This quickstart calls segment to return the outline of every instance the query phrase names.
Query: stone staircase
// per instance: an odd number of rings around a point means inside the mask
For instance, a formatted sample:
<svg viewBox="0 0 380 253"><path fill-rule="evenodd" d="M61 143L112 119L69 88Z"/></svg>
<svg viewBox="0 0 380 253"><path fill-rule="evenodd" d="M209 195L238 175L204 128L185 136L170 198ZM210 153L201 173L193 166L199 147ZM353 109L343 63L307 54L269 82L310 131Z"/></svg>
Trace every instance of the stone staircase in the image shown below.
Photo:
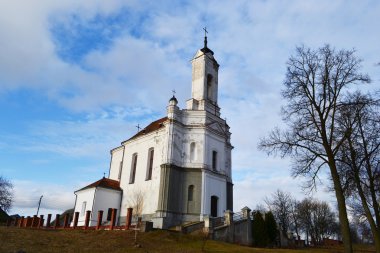
<svg viewBox="0 0 380 253"><path fill-rule="evenodd" d="M181 225L174 226L169 228L168 230L173 231L175 231L185 233L191 233L197 231L203 230L204 226L204 221L196 221L194 222L188 222L184 223Z"/></svg>

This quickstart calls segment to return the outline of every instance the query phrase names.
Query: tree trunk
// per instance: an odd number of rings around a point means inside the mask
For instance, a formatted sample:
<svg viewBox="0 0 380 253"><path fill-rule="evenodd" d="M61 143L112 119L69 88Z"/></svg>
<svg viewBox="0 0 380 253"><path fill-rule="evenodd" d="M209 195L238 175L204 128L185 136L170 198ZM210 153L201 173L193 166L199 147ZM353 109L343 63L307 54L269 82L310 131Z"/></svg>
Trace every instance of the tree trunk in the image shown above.
<svg viewBox="0 0 380 253"><path fill-rule="evenodd" d="M365 213L365 214L370 225L371 231L374 238L376 251L378 253L380 253L380 235L378 231L377 227L371 213L366 200L364 193L360 184L360 180L358 176L359 175L355 175L355 181L356 181L359 194ZM359 183L358 181L359 179Z"/></svg>
<svg viewBox="0 0 380 253"><path fill-rule="evenodd" d="M354 171L354 179L363 208L368 221L370 225L371 230L375 243L376 253L380 253L380 236L377 225L376 224L369 207L368 205L367 198L363 190L361 181L359 173L360 173L359 169L356 163L357 162L357 158L355 149L350 138L349 137L348 141L350 152L352 167ZM369 177L370 183L372 180L372 176L370 171L367 166L367 168L367 173ZM368 161L369 157L367 153L366 146L365 147L366 159L367 165L368 167L369 166ZM364 143L366 143L364 137L363 139ZM377 201L375 200L375 201L377 205ZM375 210L376 206L374 206Z"/></svg>
<svg viewBox="0 0 380 253"><path fill-rule="evenodd" d="M340 180L337 170L336 166L335 161L330 159L330 155L329 158L329 165L332 178L336 197L338 205L339 217L340 225L343 239L344 251L346 253L352 253L353 251L352 247L352 243L349 225L346 208L345 197L344 199L343 191Z"/></svg>

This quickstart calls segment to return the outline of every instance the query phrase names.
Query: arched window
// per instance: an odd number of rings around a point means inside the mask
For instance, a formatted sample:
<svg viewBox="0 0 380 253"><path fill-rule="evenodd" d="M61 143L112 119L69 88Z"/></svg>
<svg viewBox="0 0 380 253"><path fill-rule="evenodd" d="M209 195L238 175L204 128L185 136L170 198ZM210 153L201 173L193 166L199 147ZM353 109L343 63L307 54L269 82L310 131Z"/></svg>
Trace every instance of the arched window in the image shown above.
<svg viewBox="0 0 380 253"><path fill-rule="evenodd" d="M193 162L196 160L196 143L194 142L193 141L190 145L190 161Z"/></svg>
<svg viewBox="0 0 380 253"><path fill-rule="evenodd" d="M133 184L135 180L136 170L137 164L137 160L138 156L137 153L134 153L132 156L132 162L131 167L130 178L129 183L132 184Z"/></svg>
<svg viewBox="0 0 380 253"><path fill-rule="evenodd" d="M212 79L213 79L212 75L208 74L207 77L207 99L212 100L213 96L212 91Z"/></svg>
<svg viewBox="0 0 380 253"><path fill-rule="evenodd" d="M194 191L194 185L190 185L188 188L188 201L193 201Z"/></svg>
<svg viewBox="0 0 380 253"><path fill-rule="evenodd" d="M147 167L146 180L151 180L152 176L153 165L154 153L154 148L150 148L148 151L148 162Z"/></svg>

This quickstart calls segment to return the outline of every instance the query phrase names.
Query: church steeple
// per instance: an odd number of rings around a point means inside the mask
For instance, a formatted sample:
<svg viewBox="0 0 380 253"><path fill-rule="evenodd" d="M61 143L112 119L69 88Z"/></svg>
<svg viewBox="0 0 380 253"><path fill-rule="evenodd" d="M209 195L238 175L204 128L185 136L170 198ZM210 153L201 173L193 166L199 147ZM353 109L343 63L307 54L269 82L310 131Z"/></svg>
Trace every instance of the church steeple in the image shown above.
<svg viewBox="0 0 380 253"><path fill-rule="evenodd" d="M208 52L212 54L213 56L214 54L214 52L210 49L207 47L207 34L208 32L205 26L203 29L205 32L204 43L204 47L201 49L200 50L205 53L209 53Z"/></svg>
<svg viewBox="0 0 380 253"><path fill-rule="evenodd" d="M193 110L205 110L219 116L219 108L217 104L218 96L218 73L219 65L213 56L214 52L208 48L207 43L207 31L204 27L205 34L204 41L204 47L198 50L192 60L192 97L187 103L187 108Z"/></svg>

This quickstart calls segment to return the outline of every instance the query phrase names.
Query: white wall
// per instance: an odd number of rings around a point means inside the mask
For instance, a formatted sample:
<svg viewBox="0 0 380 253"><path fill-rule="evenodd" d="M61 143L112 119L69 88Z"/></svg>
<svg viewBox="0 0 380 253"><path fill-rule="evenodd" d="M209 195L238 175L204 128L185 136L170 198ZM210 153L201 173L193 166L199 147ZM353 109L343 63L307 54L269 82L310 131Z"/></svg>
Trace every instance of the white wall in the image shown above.
<svg viewBox="0 0 380 253"><path fill-rule="evenodd" d="M144 202L143 207L143 214L153 214L157 210L160 179L160 173L161 171L160 166L165 159L167 146L166 131L168 130L164 127L159 130L125 143L125 150L123 165L123 170L120 185L124 192L122 202L121 215L126 216L127 208L132 207L136 204L136 196L139 194L143 195ZM153 161L152 176L151 180L146 180L148 165L149 148L154 148L154 156ZM135 178L134 184L129 184L132 166L132 156L136 153L138 154Z"/></svg>
<svg viewBox="0 0 380 253"><path fill-rule="evenodd" d="M76 192L76 196L77 195L74 211L74 213L79 212L78 226L84 226L85 216L85 212L82 212L82 204L85 200L86 202L86 212L87 210L91 211L93 206L93 202L95 190L95 188L89 188Z"/></svg>
<svg viewBox="0 0 380 253"><path fill-rule="evenodd" d="M202 180L204 185L204 189L202 199L203 197L202 206L202 211L203 215L210 215L211 207L211 196L214 196L213 195L218 197L218 216L222 216L224 211L226 210L226 180L223 179L219 177L204 172L202 176L204 176Z"/></svg>
<svg viewBox="0 0 380 253"><path fill-rule="evenodd" d="M169 137L169 140L173 140L169 145L167 163L172 163L181 167L188 167L212 169L212 151L217 151L217 171L220 173L231 177L231 161L230 163L231 150L228 146L225 136L223 136L221 132L217 132L218 124L223 126L224 122L220 118L213 116L213 118L207 118L207 113L204 111L191 111L187 110L182 113L180 120L187 128L180 124L173 124L172 133ZM190 146L192 142L196 142L196 160L190 160ZM206 127L206 124L214 123L210 127Z"/></svg>
<svg viewBox="0 0 380 253"><path fill-rule="evenodd" d="M119 181L118 177L120 168L120 162L122 161L124 149L124 146L119 146L121 147L116 148L111 151L111 160L110 169L109 178L115 180Z"/></svg>
<svg viewBox="0 0 380 253"><path fill-rule="evenodd" d="M99 210L103 210L103 214L102 221L107 221L107 218L108 208L115 208L117 209L117 213L116 215L117 219L115 224L117 224L120 211L121 192L109 189L98 187L96 188L94 205L92 209L92 214L90 220L90 226L96 226L97 224L98 212Z"/></svg>

